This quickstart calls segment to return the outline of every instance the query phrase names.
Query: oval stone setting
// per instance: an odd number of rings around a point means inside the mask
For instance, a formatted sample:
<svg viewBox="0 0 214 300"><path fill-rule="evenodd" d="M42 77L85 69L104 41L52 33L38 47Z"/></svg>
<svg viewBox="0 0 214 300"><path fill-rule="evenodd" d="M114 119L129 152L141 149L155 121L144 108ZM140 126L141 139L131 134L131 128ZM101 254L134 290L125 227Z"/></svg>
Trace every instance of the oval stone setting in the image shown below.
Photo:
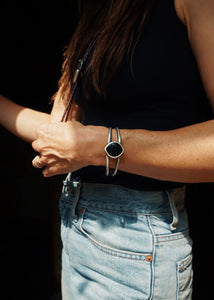
<svg viewBox="0 0 214 300"><path fill-rule="evenodd" d="M123 154L124 150L121 144L117 142L111 142L105 147L105 151L108 156L112 158L118 158Z"/></svg>

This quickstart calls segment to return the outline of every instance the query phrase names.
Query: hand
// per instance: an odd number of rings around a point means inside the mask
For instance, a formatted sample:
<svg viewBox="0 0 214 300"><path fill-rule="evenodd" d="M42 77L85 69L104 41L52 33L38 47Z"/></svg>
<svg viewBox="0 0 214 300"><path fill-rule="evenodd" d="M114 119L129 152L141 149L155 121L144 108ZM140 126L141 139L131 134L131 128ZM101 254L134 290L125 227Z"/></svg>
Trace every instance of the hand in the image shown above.
<svg viewBox="0 0 214 300"><path fill-rule="evenodd" d="M75 121L70 122L52 123L48 123L41 125L37 131L37 139L32 144L33 149L40 154L32 162L35 167L40 168L44 167L43 172L44 177L50 177L56 175L63 174L77 170L91 163L90 158L89 145L91 132L88 126L85 126L80 123Z"/></svg>

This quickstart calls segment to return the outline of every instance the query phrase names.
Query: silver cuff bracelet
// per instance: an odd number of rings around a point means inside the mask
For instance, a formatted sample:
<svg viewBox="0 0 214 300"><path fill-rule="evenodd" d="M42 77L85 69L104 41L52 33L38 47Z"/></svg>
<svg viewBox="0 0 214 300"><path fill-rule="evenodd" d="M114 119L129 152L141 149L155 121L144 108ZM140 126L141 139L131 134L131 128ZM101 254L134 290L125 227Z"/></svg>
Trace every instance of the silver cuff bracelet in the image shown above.
<svg viewBox="0 0 214 300"><path fill-rule="evenodd" d="M115 176L117 173L118 169L121 155L123 154L124 150L124 149L121 143L121 137L120 133L119 128L116 128L117 136L118 141L111 141L112 135L112 128L110 127L109 129L108 142L105 148L106 156L106 176L110 176L108 175ZM110 158L115 159L117 160L115 166L115 168L112 174L110 174Z"/></svg>

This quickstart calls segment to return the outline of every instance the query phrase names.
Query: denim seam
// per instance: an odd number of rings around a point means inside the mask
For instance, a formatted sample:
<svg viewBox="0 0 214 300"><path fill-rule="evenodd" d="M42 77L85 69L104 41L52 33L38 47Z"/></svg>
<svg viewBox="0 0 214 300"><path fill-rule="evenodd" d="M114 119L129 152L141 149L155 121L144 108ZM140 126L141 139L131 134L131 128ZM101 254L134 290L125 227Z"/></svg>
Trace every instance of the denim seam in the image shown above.
<svg viewBox="0 0 214 300"><path fill-rule="evenodd" d="M157 235L155 236L156 240L156 243L163 242L167 242L169 241L181 239L186 237L189 236L189 230L186 230L186 231L175 233L169 234Z"/></svg>
<svg viewBox="0 0 214 300"><path fill-rule="evenodd" d="M177 263L177 268L176 266L177 273L176 271L177 281L177 285L176 300L179 300L180 283L180 276L181 270L183 270L187 268L191 265L192 261L192 253L190 254L184 259L178 262Z"/></svg>
<svg viewBox="0 0 214 300"><path fill-rule="evenodd" d="M112 212L124 214L136 214L148 216L157 215L171 215L171 210L169 207L168 211L156 211L148 213L148 212L129 211L129 210L126 211L122 211L123 208L121 207L117 209L112 209L103 207L99 207L96 205L89 206L88 203L85 202L80 199L79 203L77 204L81 207L94 210ZM60 201L65 203L71 206L74 205L75 199L74 200L75 195L66 193L62 196ZM68 196L72 196L72 200L70 197Z"/></svg>
<svg viewBox="0 0 214 300"><path fill-rule="evenodd" d="M177 263L177 269L178 271L182 271L188 267L192 262L192 253L188 255L188 256Z"/></svg>
<svg viewBox="0 0 214 300"><path fill-rule="evenodd" d="M151 285L151 294L149 300L152 300L154 292L154 286L155 270L154 266L155 264L156 245L155 240L156 239L151 223L150 217L148 214L147 219L148 225L150 229L152 235L153 243L153 247L152 254L153 258L152 263L152 268Z"/></svg>
<svg viewBox="0 0 214 300"><path fill-rule="evenodd" d="M98 242L94 239L84 230L82 226L84 219L83 219L85 211L84 209L84 213L83 211L80 222L80 229L83 234L100 250L104 252L114 256L123 258L127 259L143 261L146 261L146 257L147 255L151 255L151 253L141 253L131 252L120 250L115 249L110 247L105 246Z"/></svg>
<svg viewBox="0 0 214 300"><path fill-rule="evenodd" d="M147 216L158 215L171 215L171 210L170 210L167 212L157 212L157 211L150 213L146 212L128 211L122 211L118 209L118 210L102 208L97 207L89 206L86 204L81 203L81 200L78 205L83 208L86 209L90 209L94 210L110 212L114 213L127 214L135 214Z"/></svg>

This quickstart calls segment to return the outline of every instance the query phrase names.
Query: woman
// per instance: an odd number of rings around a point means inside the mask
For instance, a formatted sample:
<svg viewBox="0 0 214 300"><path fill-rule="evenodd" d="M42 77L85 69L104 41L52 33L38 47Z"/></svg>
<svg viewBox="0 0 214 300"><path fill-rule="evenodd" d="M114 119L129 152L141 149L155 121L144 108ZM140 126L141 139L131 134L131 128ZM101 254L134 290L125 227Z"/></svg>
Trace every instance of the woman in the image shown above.
<svg viewBox="0 0 214 300"><path fill-rule="evenodd" d="M144 1L136 0L106 1L79 1L80 18L71 42L66 51L63 72L51 115L44 114L18 106L2 96L0 103L0 123L15 134L30 142L39 154L33 161L34 167L43 168L43 176L48 177L69 172L64 184L60 205L62 220L61 234L63 242L62 265L62 291L64 300L71 299L191 299L192 289L192 244L188 232L188 225L184 203L185 183L200 182L214 182L214 120L201 122L202 111L206 111L209 102L214 107L214 35L213 0L166 0ZM67 104L72 97L72 104Z"/></svg>

